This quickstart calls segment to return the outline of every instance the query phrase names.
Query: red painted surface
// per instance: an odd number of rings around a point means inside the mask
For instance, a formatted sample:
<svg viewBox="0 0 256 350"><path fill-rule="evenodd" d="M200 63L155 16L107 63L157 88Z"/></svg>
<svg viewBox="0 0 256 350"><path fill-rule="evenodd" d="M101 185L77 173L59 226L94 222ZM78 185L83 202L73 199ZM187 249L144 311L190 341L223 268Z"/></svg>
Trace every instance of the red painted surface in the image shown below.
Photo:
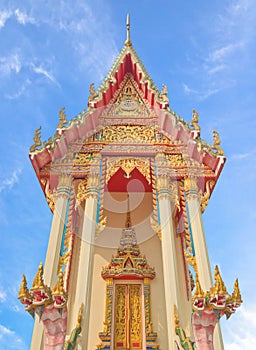
<svg viewBox="0 0 256 350"><path fill-rule="evenodd" d="M105 191L110 192L152 192L152 185L148 183L146 179L140 172L136 167L131 173L131 177L127 178L125 173L120 167L119 170L113 175L109 181L105 186Z"/></svg>

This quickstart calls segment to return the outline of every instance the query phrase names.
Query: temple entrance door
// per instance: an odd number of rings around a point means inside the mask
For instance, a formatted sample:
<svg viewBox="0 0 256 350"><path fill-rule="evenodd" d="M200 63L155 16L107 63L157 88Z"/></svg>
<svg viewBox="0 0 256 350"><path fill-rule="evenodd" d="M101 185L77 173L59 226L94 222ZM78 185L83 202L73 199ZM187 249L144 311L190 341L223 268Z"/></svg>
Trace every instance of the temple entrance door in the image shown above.
<svg viewBox="0 0 256 350"><path fill-rule="evenodd" d="M116 284L115 289L115 304L114 325L115 323L114 332L114 350L142 350L142 293L141 288L143 287L139 284Z"/></svg>

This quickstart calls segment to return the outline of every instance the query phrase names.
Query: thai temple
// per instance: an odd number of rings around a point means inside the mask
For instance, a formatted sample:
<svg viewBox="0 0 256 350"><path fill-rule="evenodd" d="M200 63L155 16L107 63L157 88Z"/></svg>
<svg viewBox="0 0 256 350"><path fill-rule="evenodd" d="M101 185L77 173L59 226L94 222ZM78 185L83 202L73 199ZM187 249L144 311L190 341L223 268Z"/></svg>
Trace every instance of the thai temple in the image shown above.
<svg viewBox="0 0 256 350"><path fill-rule="evenodd" d="M180 349L224 350L219 320L225 315L228 319L242 303L238 280L234 281L234 291L228 292L218 267L214 270L210 266L202 218L225 162L225 158L217 131L213 131L212 145L200 138L199 114L193 109L188 123L171 109L166 84L159 91L137 54L130 39L130 20L128 14L126 26L126 41L108 74L97 90L91 83L87 108L71 120L67 119L64 108L60 109L56 133L45 142L41 142L41 127L36 130L29 155L34 170L53 216L45 262L40 262L34 280L27 283L24 274L18 297L25 309L35 320L30 349L35 350L129 350L176 350Z"/></svg>

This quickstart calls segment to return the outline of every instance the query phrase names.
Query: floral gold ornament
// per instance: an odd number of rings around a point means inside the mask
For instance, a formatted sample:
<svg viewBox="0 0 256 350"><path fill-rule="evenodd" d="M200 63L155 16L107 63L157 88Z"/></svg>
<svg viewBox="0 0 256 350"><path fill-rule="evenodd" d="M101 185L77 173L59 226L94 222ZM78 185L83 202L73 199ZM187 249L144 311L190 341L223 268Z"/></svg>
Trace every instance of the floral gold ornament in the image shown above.
<svg viewBox="0 0 256 350"><path fill-rule="evenodd" d="M223 150L220 146L221 141L219 135L220 134L216 131L214 130L212 131L213 135L213 142L212 149L215 150L218 155L222 156L224 155L224 151Z"/></svg>
<svg viewBox="0 0 256 350"><path fill-rule="evenodd" d="M168 95L168 93L167 86L164 84L162 84L162 90L159 97L160 101L165 104L169 104L169 99L167 95Z"/></svg>
<svg viewBox="0 0 256 350"><path fill-rule="evenodd" d="M60 121L58 125L57 124L57 129L60 129L68 122L66 118L65 107L62 107L59 112L59 121Z"/></svg>
<svg viewBox="0 0 256 350"><path fill-rule="evenodd" d="M202 213L205 211L206 207L208 204L210 198L211 192L215 184L215 181L213 180L211 180L206 182L206 191L201 197L201 209Z"/></svg>
<svg viewBox="0 0 256 350"><path fill-rule="evenodd" d="M79 182L76 197L76 202L75 206L76 208L86 199L87 195L87 180L82 180L80 181Z"/></svg>
<svg viewBox="0 0 256 350"><path fill-rule="evenodd" d="M198 113L194 108L192 111L192 119L190 123L190 126L194 128L195 130L200 131L201 129L199 125L198 126L199 120Z"/></svg>
<svg viewBox="0 0 256 350"><path fill-rule="evenodd" d="M90 86L89 90L90 96L89 94L88 101L89 103L96 99L98 96L98 95L95 90L94 83L91 83Z"/></svg>
<svg viewBox="0 0 256 350"><path fill-rule="evenodd" d="M120 167L125 173L125 177L130 179L132 171L133 171L136 167L146 179L149 184L151 183L150 170L150 163L148 159L147 160L143 160L134 158L126 158L122 159L118 159L108 160L107 164L107 168L106 181L107 183L110 179L118 170Z"/></svg>
<svg viewBox="0 0 256 350"><path fill-rule="evenodd" d="M35 131L33 141L34 139L34 144L30 147L30 151L31 153L36 151L42 144L41 137L41 126Z"/></svg>

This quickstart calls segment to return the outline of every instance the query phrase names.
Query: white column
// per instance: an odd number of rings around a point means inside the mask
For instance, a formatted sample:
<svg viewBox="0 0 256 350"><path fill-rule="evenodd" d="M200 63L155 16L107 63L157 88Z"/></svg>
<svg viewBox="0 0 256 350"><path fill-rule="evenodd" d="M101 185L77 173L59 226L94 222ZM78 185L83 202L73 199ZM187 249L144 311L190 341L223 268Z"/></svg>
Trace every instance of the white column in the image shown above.
<svg viewBox="0 0 256 350"><path fill-rule="evenodd" d="M160 219L160 223L162 239L162 252L163 266L164 282L165 294L166 308L167 326L168 346L168 350L175 350L175 340L176 338L175 331L174 314L173 316L174 304L178 307L179 291L177 265L175 243L175 234L173 219L173 207L171 201L169 180L167 176L161 176L157 178L157 184Z"/></svg>
<svg viewBox="0 0 256 350"><path fill-rule="evenodd" d="M88 178L86 198L84 213L84 217L82 230L79 263L77 274L77 286L74 309L74 315L78 314L79 308L82 302L83 304L82 332L78 344L78 350L87 349L90 312L90 308L92 284L93 262L94 241L96 229L96 218L98 194L99 182L99 174L91 173Z"/></svg>
<svg viewBox="0 0 256 350"><path fill-rule="evenodd" d="M194 248L195 253L199 279L201 286L204 291L209 291L212 286L212 276L208 253L205 236L202 219L200 200L196 178L189 176L184 181L184 188L186 196L186 205L188 218L192 235ZM224 349L222 337L220 328L218 323L215 330L214 335L214 344L215 350L222 350Z"/></svg>
<svg viewBox="0 0 256 350"><path fill-rule="evenodd" d="M67 205L70 194L72 181L72 177L68 175L61 175L58 180L57 192L54 212L46 256L44 267L44 278L45 284L51 287L51 288L55 286L58 269L60 254L61 245L64 226L67 208ZM38 318L36 318L32 337L31 345L30 350L43 350L43 324L39 322Z"/></svg>

